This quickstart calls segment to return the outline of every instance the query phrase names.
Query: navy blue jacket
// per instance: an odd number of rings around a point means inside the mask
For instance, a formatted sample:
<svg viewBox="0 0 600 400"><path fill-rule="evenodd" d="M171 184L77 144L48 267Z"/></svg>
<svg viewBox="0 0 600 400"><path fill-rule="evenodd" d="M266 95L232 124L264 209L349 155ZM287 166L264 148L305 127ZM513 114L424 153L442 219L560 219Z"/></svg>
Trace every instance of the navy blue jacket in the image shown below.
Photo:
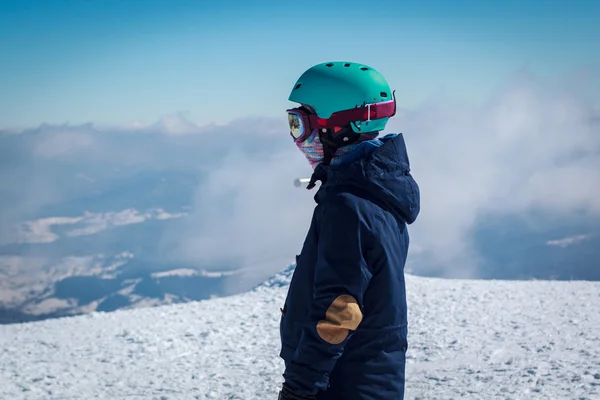
<svg viewBox="0 0 600 400"><path fill-rule="evenodd" d="M392 134L360 145L338 163L327 167L327 179L315 196L316 206L308 233L296 265L282 313L280 329L282 347L280 355L285 363L284 386L296 395L320 399L371 400L402 400L404 396L405 372L405 358L407 347L407 309L404 270L409 243L407 225L415 221L420 209L419 187L412 177L403 136ZM342 327L355 325L359 319L359 324L352 329Z"/></svg>

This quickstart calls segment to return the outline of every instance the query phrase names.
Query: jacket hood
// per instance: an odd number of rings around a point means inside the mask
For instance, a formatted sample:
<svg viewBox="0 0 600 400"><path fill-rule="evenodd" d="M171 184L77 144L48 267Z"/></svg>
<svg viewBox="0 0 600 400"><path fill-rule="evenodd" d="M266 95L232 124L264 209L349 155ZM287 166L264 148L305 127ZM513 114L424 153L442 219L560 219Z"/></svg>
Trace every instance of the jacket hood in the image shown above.
<svg viewBox="0 0 600 400"><path fill-rule="evenodd" d="M366 191L377 198L398 218L409 224L415 222L420 210L420 193L418 185L410 173L410 164L404 139L402 134L390 134L381 138L368 141L362 143L339 161L326 167L327 178L325 183L315 195L315 199L318 203L332 187L343 185L350 185Z"/></svg>

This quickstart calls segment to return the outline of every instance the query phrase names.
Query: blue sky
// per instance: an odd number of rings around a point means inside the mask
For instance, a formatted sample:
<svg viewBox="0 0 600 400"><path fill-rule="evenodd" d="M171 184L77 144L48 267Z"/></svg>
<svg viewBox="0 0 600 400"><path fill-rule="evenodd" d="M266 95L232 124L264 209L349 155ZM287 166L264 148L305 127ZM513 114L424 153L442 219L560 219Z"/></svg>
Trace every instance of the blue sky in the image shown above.
<svg viewBox="0 0 600 400"><path fill-rule="evenodd" d="M288 105L287 96L295 80L305 69L318 62L342 59L365 63L381 71L395 90L401 107L412 107L432 96L445 92L464 102L479 102L512 73L524 67L541 76L551 77L587 68L600 68L600 2L595 0L468 1L464 0L442 1L382 0L375 2L344 0L291 2L286 0L154 1L52 1L2 0L0 7L0 127L36 126L42 123L125 123L137 120L151 124L163 115L186 110L196 123L224 122L247 116L279 116Z"/></svg>

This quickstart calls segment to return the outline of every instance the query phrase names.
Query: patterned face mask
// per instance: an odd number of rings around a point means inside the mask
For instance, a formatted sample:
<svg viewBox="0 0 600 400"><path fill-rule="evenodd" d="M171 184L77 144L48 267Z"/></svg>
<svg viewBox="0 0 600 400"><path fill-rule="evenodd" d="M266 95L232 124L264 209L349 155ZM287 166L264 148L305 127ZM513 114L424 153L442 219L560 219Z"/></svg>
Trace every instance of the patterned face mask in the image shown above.
<svg viewBox="0 0 600 400"><path fill-rule="evenodd" d="M300 150L304 155L313 169L315 169L320 162L324 159L324 152L322 144L319 137L318 131L317 129L313 129L310 135L304 141L297 141L296 144ZM337 150L333 159L334 160L338 159L344 156L354 149L360 142L373 139L377 136L377 132L369 135L361 135L361 138L353 144L342 147Z"/></svg>
<svg viewBox="0 0 600 400"><path fill-rule="evenodd" d="M300 150L304 155L313 169L323 160L324 156L323 146L322 145L318 134L318 130L314 129L308 137L307 139L301 142L296 142L296 144Z"/></svg>

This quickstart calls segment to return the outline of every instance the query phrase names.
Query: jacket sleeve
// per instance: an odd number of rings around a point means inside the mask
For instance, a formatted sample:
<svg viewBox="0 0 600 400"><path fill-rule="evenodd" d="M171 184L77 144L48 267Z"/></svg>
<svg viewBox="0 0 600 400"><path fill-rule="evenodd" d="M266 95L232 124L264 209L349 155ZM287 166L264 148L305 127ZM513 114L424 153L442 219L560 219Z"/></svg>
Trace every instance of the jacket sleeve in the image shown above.
<svg viewBox="0 0 600 400"><path fill-rule="evenodd" d="M302 329L300 340L293 358L287 365L284 374L284 386L298 396L307 397L315 396L321 390L326 390L329 382L329 375L336 362L342 354L345 344L362 320L363 295L371 278L371 272L367 264L366 257L373 243L371 230L362 214L357 208L357 204L339 195L334 202L328 204L323 214L320 224L318 243L318 254L314 274L314 293L306 324Z"/></svg>

